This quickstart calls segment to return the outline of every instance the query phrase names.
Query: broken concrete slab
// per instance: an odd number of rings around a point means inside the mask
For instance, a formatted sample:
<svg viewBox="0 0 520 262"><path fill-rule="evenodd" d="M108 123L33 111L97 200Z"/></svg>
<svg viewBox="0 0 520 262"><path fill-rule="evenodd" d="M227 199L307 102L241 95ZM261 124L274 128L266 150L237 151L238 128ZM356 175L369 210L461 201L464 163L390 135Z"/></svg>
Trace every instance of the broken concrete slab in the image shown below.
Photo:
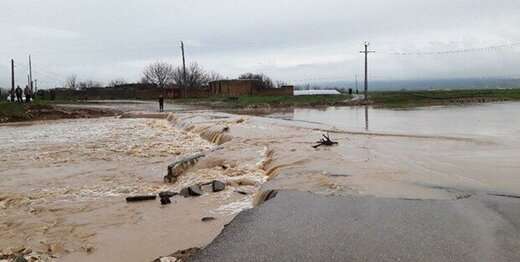
<svg viewBox="0 0 520 262"><path fill-rule="evenodd" d="M199 159L205 157L205 154L201 153L197 153L186 157L181 158L175 161L167 167L168 172L166 176L164 178L164 182L167 183L175 183L180 175L181 175L188 169L196 164Z"/></svg>
<svg viewBox="0 0 520 262"><path fill-rule="evenodd" d="M207 222L212 221L216 219L215 217L204 217L200 220L203 222Z"/></svg>
<svg viewBox="0 0 520 262"><path fill-rule="evenodd" d="M155 195L142 195L138 196L131 196L126 198L126 201L129 202L136 202L147 201L154 200L158 197Z"/></svg>
<svg viewBox="0 0 520 262"><path fill-rule="evenodd" d="M169 197L161 197L160 199L161 205L165 205L170 204L172 203Z"/></svg>
<svg viewBox="0 0 520 262"><path fill-rule="evenodd" d="M202 190L200 185L193 185L189 187L187 187L182 189L179 194L185 197L195 197L203 195L204 193Z"/></svg>
<svg viewBox="0 0 520 262"><path fill-rule="evenodd" d="M169 191L164 191L159 193L159 197L164 198L162 197L166 197L170 198L176 195L178 195L178 193L177 192Z"/></svg>
<svg viewBox="0 0 520 262"><path fill-rule="evenodd" d="M212 181L211 186L212 184L212 191L215 192L219 192L224 190L226 185L222 182L217 180L213 180L215 181Z"/></svg>

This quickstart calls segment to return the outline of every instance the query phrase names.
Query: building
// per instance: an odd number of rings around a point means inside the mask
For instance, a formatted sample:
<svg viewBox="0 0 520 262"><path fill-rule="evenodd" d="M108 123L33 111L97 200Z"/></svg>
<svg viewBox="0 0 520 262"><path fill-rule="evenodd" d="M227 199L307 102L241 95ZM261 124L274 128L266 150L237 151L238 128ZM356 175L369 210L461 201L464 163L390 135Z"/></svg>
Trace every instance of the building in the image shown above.
<svg viewBox="0 0 520 262"><path fill-rule="evenodd" d="M294 86L283 86L279 88L266 88L262 87L262 82L259 80L217 80L209 83L209 92L210 96L229 96L233 97L244 96L293 96Z"/></svg>

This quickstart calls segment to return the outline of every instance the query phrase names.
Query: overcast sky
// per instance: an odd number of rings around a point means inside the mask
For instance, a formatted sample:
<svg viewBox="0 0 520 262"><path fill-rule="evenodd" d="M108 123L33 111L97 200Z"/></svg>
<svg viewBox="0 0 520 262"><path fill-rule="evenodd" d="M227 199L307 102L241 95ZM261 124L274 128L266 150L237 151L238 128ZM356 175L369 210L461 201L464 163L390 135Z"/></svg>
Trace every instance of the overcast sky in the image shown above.
<svg viewBox="0 0 520 262"><path fill-rule="evenodd" d="M363 58L359 52L365 39L377 53L370 56L370 72L373 78L381 80L404 79L482 77L520 77L520 43L520 19L520 0L264 0L260 1L214 0L0 0L0 86L10 86L10 58L16 59L17 80L26 79L27 54L32 54L34 75L43 87L61 85L68 74L76 74L80 80L90 79L107 82L112 79L122 78L128 81L137 81L145 64L160 60L177 65L181 63L179 41L184 39L188 62L196 61L208 70L216 71L231 79L243 72L263 72L275 79L297 84L315 81L352 80L356 74L363 75ZM428 52L476 48L513 43L513 46L496 50L440 55L395 55L400 52Z"/></svg>

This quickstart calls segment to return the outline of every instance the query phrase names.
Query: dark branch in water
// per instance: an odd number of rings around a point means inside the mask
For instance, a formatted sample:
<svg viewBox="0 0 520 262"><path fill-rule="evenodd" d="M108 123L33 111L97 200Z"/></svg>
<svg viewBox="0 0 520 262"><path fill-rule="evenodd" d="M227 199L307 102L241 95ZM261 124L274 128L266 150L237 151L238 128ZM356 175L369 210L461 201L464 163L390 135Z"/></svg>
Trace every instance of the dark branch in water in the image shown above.
<svg viewBox="0 0 520 262"><path fill-rule="evenodd" d="M321 139L322 140L315 142L319 144L313 146L313 148L317 148L323 145L326 146L331 146L336 145L339 143L337 142L332 141L328 135L322 134L323 138Z"/></svg>

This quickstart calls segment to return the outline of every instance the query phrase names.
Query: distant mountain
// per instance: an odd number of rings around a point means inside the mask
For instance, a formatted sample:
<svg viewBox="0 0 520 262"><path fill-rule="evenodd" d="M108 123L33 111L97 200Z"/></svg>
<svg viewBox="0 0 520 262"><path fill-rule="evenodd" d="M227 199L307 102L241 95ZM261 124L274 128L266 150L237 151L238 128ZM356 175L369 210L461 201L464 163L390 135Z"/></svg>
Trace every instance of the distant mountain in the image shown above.
<svg viewBox="0 0 520 262"><path fill-rule="evenodd" d="M408 90L412 90L457 89L483 89L506 88L520 88L520 79L487 78L469 78L465 79L438 79L416 80L403 80L381 81L369 81L369 90L377 91ZM323 82L306 85L297 85L296 88L305 89L309 87L312 89L332 89L336 88L341 89L355 88L355 82L351 81L335 81L331 82ZM363 90L363 81L359 81L358 86L359 90Z"/></svg>

